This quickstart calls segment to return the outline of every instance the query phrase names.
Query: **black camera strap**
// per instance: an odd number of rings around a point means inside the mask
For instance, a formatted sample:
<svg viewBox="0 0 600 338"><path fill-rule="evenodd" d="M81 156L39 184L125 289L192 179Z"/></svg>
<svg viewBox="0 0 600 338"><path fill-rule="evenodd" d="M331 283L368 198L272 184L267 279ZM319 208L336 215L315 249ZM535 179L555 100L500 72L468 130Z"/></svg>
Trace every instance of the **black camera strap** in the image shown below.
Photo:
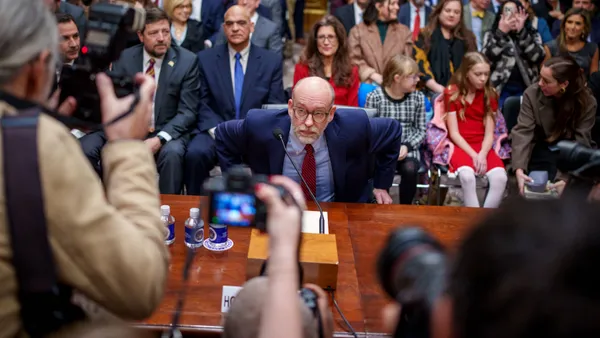
<svg viewBox="0 0 600 338"><path fill-rule="evenodd" d="M49 244L38 158L37 133L39 117L42 108L30 108L15 116L3 116L0 120L2 127L4 180L7 218L12 250L12 260L18 283L18 292L21 309L21 317L26 332L32 337L41 337L57 330L65 324L85 317L83 311L70 302L71 288L58 284L52 252Z"/></svg>

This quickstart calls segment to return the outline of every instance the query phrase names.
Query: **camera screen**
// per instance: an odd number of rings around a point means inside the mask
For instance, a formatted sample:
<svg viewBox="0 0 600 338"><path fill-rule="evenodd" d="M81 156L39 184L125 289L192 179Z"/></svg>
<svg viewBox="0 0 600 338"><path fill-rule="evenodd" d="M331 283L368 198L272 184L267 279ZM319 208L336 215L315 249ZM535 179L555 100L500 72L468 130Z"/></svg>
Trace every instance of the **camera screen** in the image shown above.
<svg viewBox="0 0 600 338"><path fill-rule="evenodd" d="M255 196L249 194L225 192L216 192L212 194L211 208L210 223L214 224L247 227L253 224L256 211L255 204Z"/></svg>

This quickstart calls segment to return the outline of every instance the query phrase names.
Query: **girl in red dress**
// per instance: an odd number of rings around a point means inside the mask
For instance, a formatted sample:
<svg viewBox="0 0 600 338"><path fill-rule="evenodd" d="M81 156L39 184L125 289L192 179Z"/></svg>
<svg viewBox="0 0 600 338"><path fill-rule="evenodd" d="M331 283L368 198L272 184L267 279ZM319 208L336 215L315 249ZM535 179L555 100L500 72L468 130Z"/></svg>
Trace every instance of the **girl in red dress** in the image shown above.
<svg viewBox="0 0 600 338"><path fill-rule="evenodd" d="M476 192L475 176L487 176L489 184L489 189L483 206L489 208L498 207L502 200L507 181L507 177L503 162L492 148L495 125L495 115L498 108L497 96L490 82L490 67L485 57L477 52L470 52L465 55L459 69L455 72L450 81L450 85L444 90L444 97L446 105L446 118L449 137L455 146L453 154L450 160L450 170L457 173L462 185L465 206L472 207L480 207Z"/></svg>

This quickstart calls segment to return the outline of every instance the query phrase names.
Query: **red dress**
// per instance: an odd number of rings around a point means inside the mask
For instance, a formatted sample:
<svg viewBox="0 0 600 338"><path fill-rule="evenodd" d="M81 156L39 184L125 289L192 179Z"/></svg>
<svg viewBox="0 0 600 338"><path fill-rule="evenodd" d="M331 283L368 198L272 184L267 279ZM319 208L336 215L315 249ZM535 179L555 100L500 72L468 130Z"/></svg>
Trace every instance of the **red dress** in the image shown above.
<svg viewBox="0 0 600 338"><path fill-rule="evenodd" d="M452 102L448 102L453 92L456 92L456 87L452 86L444 91L444 97L446 104L446 112L456 112L459 133L472 148L478 153L481 149L485 133L484 114L484 90L477 91L471 104L465 101L466 107L464 114L465 120L460 119L460 112L463 106L459 98ZM463 150L455 145L453 154L450 160L450 169L453 173L458 168L466 166L474 169L473 159ZM487 171L499 167L504 169L504 164L495 151L492 148L487 155ZM490 103L493 111L497 111L498 104L496 99L492 99Z"/></svg>
<svg viewBox="0 0 600 338"><path fill-rule="evenodd" d="M358 93L360 82L358 73L358 69L356 66L352 66L351 81L351 85L347 87L340 87L335 84L333 76L328 80L334 89L335 95L334 105L358 106ZM310 76L308 65L300 62L296 64L294 74L294 86L299 80Z"/></svg>

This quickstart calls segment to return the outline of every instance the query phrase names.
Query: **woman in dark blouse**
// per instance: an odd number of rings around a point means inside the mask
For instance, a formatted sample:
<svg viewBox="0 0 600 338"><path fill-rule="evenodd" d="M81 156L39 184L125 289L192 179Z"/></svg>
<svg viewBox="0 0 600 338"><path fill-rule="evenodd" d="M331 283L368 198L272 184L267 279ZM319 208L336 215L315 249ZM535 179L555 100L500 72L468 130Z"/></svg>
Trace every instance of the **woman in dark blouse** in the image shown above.
<svg viewBox="0 0 600 338"><path fill-rule="evenodd" d="M455 70L459 68L464 55L468 52L477 50L475 35L467 29L462 19L463 15L463 6L461 0L441 0L430 15L428 25L420 32L412 53L419 66L421 75L421 82L431 91L435 93L442 93Z"/></svg>
<svg viewBox="0 0 600 338"><path fill-rule="evenodd" d="M350 59L347 44L347 39L345 29L338 19L328 14L314 25L308 38L307 44L301 57L300 62L296 64L294 75L294 85L300 80L306 77L313 76L318 76L328 80L334 89L335 93L335 104L353 106L358 106L358 90L360 82L358 76L358 68L350 63Z"/></svg>
<svg viewBox="0 0 600 338"><path fill-rule="evenodd" d="M189 19L192 12L192 4L191 0L165 0L164 7L167 14L172 21L171 27L172 43L177 45L190 51L196 53L204 49L204 40L205 40L203 28L201 23L193 19Z"/></svg>
<svg viewBox="0 0 600 338"><path fill-rule="evenodd" d="M577 8L572 8L566 13L564 18L561 23L561 27L559 36L545 45L546 56L546 60L554 56L563 55L567 54L574 58L582 69L587 77L598 70L599 55L596 43L588 42L588 37L591 31L591 21L589 15L585 10Z"/></svg>

